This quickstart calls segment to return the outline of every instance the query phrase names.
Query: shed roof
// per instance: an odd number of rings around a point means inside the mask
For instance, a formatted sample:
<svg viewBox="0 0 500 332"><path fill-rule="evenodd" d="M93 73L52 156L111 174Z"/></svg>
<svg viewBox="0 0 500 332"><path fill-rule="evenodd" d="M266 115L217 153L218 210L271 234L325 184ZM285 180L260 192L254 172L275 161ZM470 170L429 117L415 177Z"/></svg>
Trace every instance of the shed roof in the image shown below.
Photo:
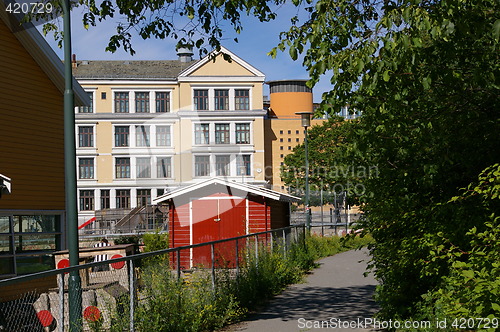
<svg viewBox="0 0 500 332"><path fill-rule="evenodd" d="M248 184L228 181L221 178L217 178L215 177L202 182L196 183L186 187L180 188L171 192L158 197L152 201L154 205L168 200L177 197L191 193L211 185L221 185L256 195L260 195L277 201L296 202L300 200L300 198L272 190Z"/></svg>

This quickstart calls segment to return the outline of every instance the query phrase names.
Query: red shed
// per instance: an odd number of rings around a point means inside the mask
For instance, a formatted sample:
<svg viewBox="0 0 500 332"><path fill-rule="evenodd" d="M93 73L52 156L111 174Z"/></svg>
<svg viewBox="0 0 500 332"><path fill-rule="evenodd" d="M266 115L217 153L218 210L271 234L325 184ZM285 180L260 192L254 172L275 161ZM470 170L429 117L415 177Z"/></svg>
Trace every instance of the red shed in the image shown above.
<svg viewBox="0 0 500 332"><path fill-rule="evenodd" d="M153 204L168 204L169 211L170 248L219 240L289 226L290 222L290 203L300 200L296 197L244 183L231 182L218 178L214 178L185 187L159 197L154 200ZM210 246L184 251L181 255L181 267L184 269L202 265L206 266L211 264L211 257ZM219 244L217 248L217 257L228 265L232 265L233 258L235 254L234 244Z"/></svg>

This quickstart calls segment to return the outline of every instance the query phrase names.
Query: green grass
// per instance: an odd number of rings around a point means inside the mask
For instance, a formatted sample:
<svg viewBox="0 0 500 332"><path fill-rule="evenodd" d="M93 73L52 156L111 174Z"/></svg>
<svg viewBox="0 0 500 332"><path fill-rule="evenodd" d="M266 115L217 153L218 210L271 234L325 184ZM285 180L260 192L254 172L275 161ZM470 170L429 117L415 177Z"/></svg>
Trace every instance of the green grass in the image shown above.
<svg viewBox="0 0 500 332"><path fill-rule="evenodd" d="M301 282L308 271L316 267L315 261L321 258L366 245L372 240L368 237L352 237L346 238L312 236L307 236L303 244L293 244L285 254L282 247L274 246L273 251L268 248L259 247L257 258L254 251L246 254L246 265L240 269L239 277L234 279L234 271L226 270L218 270L216 277L215 288L213 288L210 271L201 270L192 274L189 279L180 280L170 271L167 260L163 264L145 265L140 274L141 289L139 294L135 318L135 326L138 331L211 331L244 319L248 313L257 310L274 296L280 293L290 284Z"/></svg>

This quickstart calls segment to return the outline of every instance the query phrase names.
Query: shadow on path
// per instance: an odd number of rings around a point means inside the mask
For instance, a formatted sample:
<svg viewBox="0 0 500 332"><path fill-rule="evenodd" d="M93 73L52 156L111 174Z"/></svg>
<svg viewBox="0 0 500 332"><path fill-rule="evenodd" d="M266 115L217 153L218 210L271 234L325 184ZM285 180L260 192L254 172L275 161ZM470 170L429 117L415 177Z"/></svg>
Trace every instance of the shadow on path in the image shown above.
<svg viewBox="0 0 500 332"><path fill-rule="evenodd" d="M311 320L328 320L331 318L336 318L340 320L355 320L358 318L368 318L373 316L377 310L376 302L372 299L375 289L375 285L366 285L364 286L354 286L341 288L325 287L320 288L308 286L297 289L290 289L271 302L272 309L249 317L247 321L278 319L285 321L291 320L296 321L300 318Z"/></svg>
<svg viewBox="0 0 500 332"><path fill-rule="evenodd" d="M271 331L275 332L304 330L299 327L299 319L307 321L317 321L321 322L344 321L352 322L372 318L379 308L373 298L377 282L370 273L366 278L363 274L366 270L367 261L369 257L366 250L357 251L353 250L319 260L320 266L307 276L305 283L292 285L281 294L276 297L259 313L249 316L246 321L235 325L223 331L245 331L250 332ZM367 331L362 326L349 330Z"/></svg>

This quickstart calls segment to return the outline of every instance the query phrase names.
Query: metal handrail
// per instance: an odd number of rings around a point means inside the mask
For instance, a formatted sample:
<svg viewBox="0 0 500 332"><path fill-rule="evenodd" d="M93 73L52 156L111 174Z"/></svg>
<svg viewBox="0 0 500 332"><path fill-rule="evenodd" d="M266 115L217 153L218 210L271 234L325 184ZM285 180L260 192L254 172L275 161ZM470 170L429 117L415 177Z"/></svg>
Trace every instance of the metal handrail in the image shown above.
<svg viewBox="0 0 500 332"><path fill-rule="evenodd" d="M260 232L243 235L236 237L190 245L183 246L172 248L164 249L156 251L132 255L119 258L111 259L104 261L108 264L120 262L126 262L134 260L141 259L163 254L166 254L188 249L228 242L268 234L281 231L282 232L290 229L306 227L304 223L291 226ZM99 262L92 262L70 267L39 272L27 275L19 276L3 280L0 280L0 287L14 284L20 282L34 280L40 278L81 270L102 265L103 261Z"/></svg>

